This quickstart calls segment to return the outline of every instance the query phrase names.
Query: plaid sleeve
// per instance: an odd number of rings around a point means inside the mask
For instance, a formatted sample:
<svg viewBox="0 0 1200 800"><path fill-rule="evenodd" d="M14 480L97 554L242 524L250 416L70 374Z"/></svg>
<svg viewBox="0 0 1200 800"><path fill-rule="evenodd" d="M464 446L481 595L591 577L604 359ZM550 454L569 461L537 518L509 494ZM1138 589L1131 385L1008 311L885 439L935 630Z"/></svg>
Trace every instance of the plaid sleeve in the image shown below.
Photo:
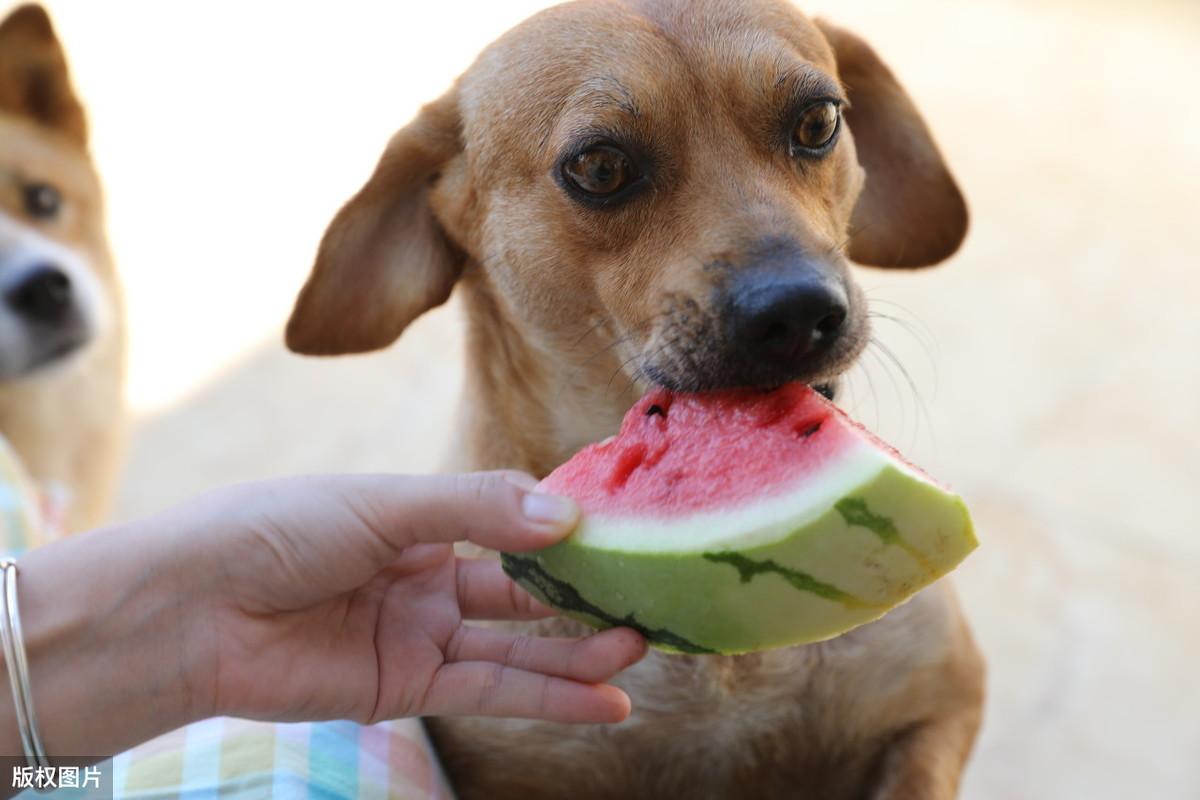
<svg viewBox="0 0 1200 800"><path fill-rule="evenodd" d="M15 555L40 543L42 523L40 498L19 460L6 440L0 436L0 554Z"/></svg>
<svg viewBox="0 0 1200 800"><path fill-rule="evenodd" d="M349 722L278 724L219 718L191 725L117 756L113 763L114 797L132 800L209 800L257 800L261 798L318 798L322 800L453 800L419 720L400 720L367 727Z"/></svg>

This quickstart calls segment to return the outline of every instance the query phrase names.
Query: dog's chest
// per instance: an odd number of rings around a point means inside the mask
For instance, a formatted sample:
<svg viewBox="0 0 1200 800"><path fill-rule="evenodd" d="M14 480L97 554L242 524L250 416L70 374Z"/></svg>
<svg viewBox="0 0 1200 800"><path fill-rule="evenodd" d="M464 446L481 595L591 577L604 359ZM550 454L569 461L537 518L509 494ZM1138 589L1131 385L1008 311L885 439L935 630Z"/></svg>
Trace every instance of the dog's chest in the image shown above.
<svg viewBox="0 0 1200 800"><path fill-rule="evenodd" d="M826 642L736 657L678 656L654 652L616 681L633 697L635 712L631 720L613 731L627 727L631 733L644 726L706 731L700 741L716 754L728 752L726 744L779 737L834 751L877 735L880 706L893 706L930 654L944 651L944 594L935 587L878 621Z"/></svg>
<svg viewBox="0 0 1200 800"><path fill-rule="evenodd" d="M823 800L860 796L861 783L889 738L912 721L913 708L906 698L924 661L945 649L947 596L934 587L884 618L831 641L737 657L681 656L655 652L614 681L630 693L635 712L626 723L592 731L584 742L564 743L559 755L571 761L586 758L609 767L597 771L597 797L796 798L798 787Z"/></svg>
<svg viewBox="0 0 1200 800"><path fill-rule="evenodd" d="M858 797L885 743L925 712L919 699L939 673L925 667L943 657L953 632L954 611L951 591L936 584L884 618L828 642L738 657L680 656L653 652L614 681L630 694L635 714L620 725L583 728L520 720L429 720L435 742L462 799L563 798L593 800L687 797L696 800L739 797L836 799ZM544 635L574 635L584 631L574 623L555 618L536 625Z"/></svg>

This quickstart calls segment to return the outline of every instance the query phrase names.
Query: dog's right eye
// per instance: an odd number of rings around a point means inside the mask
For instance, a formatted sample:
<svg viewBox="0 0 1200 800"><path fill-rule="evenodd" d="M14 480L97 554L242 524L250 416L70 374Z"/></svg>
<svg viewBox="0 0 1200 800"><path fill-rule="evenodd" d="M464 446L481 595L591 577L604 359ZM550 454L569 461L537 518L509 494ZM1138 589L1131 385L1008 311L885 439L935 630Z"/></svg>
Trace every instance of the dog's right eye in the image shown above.
<svg viewBox="0 0 1200 800"><path fill-rule="evenodd" d="M563 174L567 181L581 191L594 197L605 197L613 195L625 188L638 176L630 158L620 150L610 145L597 145L586 150L566 162L563 167Z"/></svg>
<svg viewBox="0 0 1200 800"><path fill-rule="evenodd" d="M841 112L838 102L824 100L813 104L804 109L795 124L792 134L792 148L793 154L821 155L832 145L839 131L841 119Z"/></svg>
<svg viewBox="0 0 1200 800"><path fill-rule="evenodd" d="M59 213L62 203L61 193L53 186L45 183L30 183L23 187L23 198L26 211L32 218L47 220L55 218Z"/></svg>

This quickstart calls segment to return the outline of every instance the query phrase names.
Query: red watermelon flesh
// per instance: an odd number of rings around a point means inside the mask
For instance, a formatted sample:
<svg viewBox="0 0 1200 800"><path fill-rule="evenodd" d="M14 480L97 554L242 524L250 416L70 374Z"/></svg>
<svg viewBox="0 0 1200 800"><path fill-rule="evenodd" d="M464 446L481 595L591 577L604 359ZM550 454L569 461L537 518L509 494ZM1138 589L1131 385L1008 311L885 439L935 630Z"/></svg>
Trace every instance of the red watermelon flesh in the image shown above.
<svg viewBox="0 0 1200 800"><path fill-rule="evenodd" d="M618 435L583 449L544 480L542 490L572 496L587 513L671 518L683 511L729 508L789 491L797 484L819 474L825 464L864 439L916 471L899 453L858 424L820 394L804 384L790 384L774 391L742 389L706 394L676 394L664 389L651 390L627 413Z"/></svg>

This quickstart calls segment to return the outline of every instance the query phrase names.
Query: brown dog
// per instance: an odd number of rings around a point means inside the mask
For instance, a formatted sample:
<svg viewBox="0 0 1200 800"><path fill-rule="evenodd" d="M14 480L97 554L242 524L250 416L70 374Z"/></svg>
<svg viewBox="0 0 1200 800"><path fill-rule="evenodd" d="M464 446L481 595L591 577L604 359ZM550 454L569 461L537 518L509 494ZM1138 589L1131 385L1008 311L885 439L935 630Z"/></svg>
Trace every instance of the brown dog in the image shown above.
<svg viewBox="0 0 1200 800"><path fill-rule="evenodd" d="M65 491L65 530L73 531L95 526L106 516L123 442L123 329L120 296L107 243L99 180L88 153L85 115L72 87L64 56L46 13L34 5L16 9L0 26L0 431L13 445L37 483Z"/></svg>
<svg viewBox="0 0 1200 800"><path fill-rule="evenodd" d="M800 380L830 388L866 345L865 302L849 275L847 259L880 267L917 267L941 261L957 250L967 227L966 206L919 113L887 68L860 38L824 23L813 23L781 0L583 0L540 13L491 45L453 89L393 138L371 180L333 221L287 329L288 344L300 353L337 354L382 348L458 286L469 317L469 361L457 468L519 467L541 476L585 444L614 432L635 394L652 382L685 391ZM463 798L952 798L980 721L984 669L949 586L942 582L879 621L829 642L741 657L651 655L617 681L632 694L635 715L622 725L589 729L519 721L430 719L430 727L453 782ZM576 631L557 620L541 631Z"/></svg>

